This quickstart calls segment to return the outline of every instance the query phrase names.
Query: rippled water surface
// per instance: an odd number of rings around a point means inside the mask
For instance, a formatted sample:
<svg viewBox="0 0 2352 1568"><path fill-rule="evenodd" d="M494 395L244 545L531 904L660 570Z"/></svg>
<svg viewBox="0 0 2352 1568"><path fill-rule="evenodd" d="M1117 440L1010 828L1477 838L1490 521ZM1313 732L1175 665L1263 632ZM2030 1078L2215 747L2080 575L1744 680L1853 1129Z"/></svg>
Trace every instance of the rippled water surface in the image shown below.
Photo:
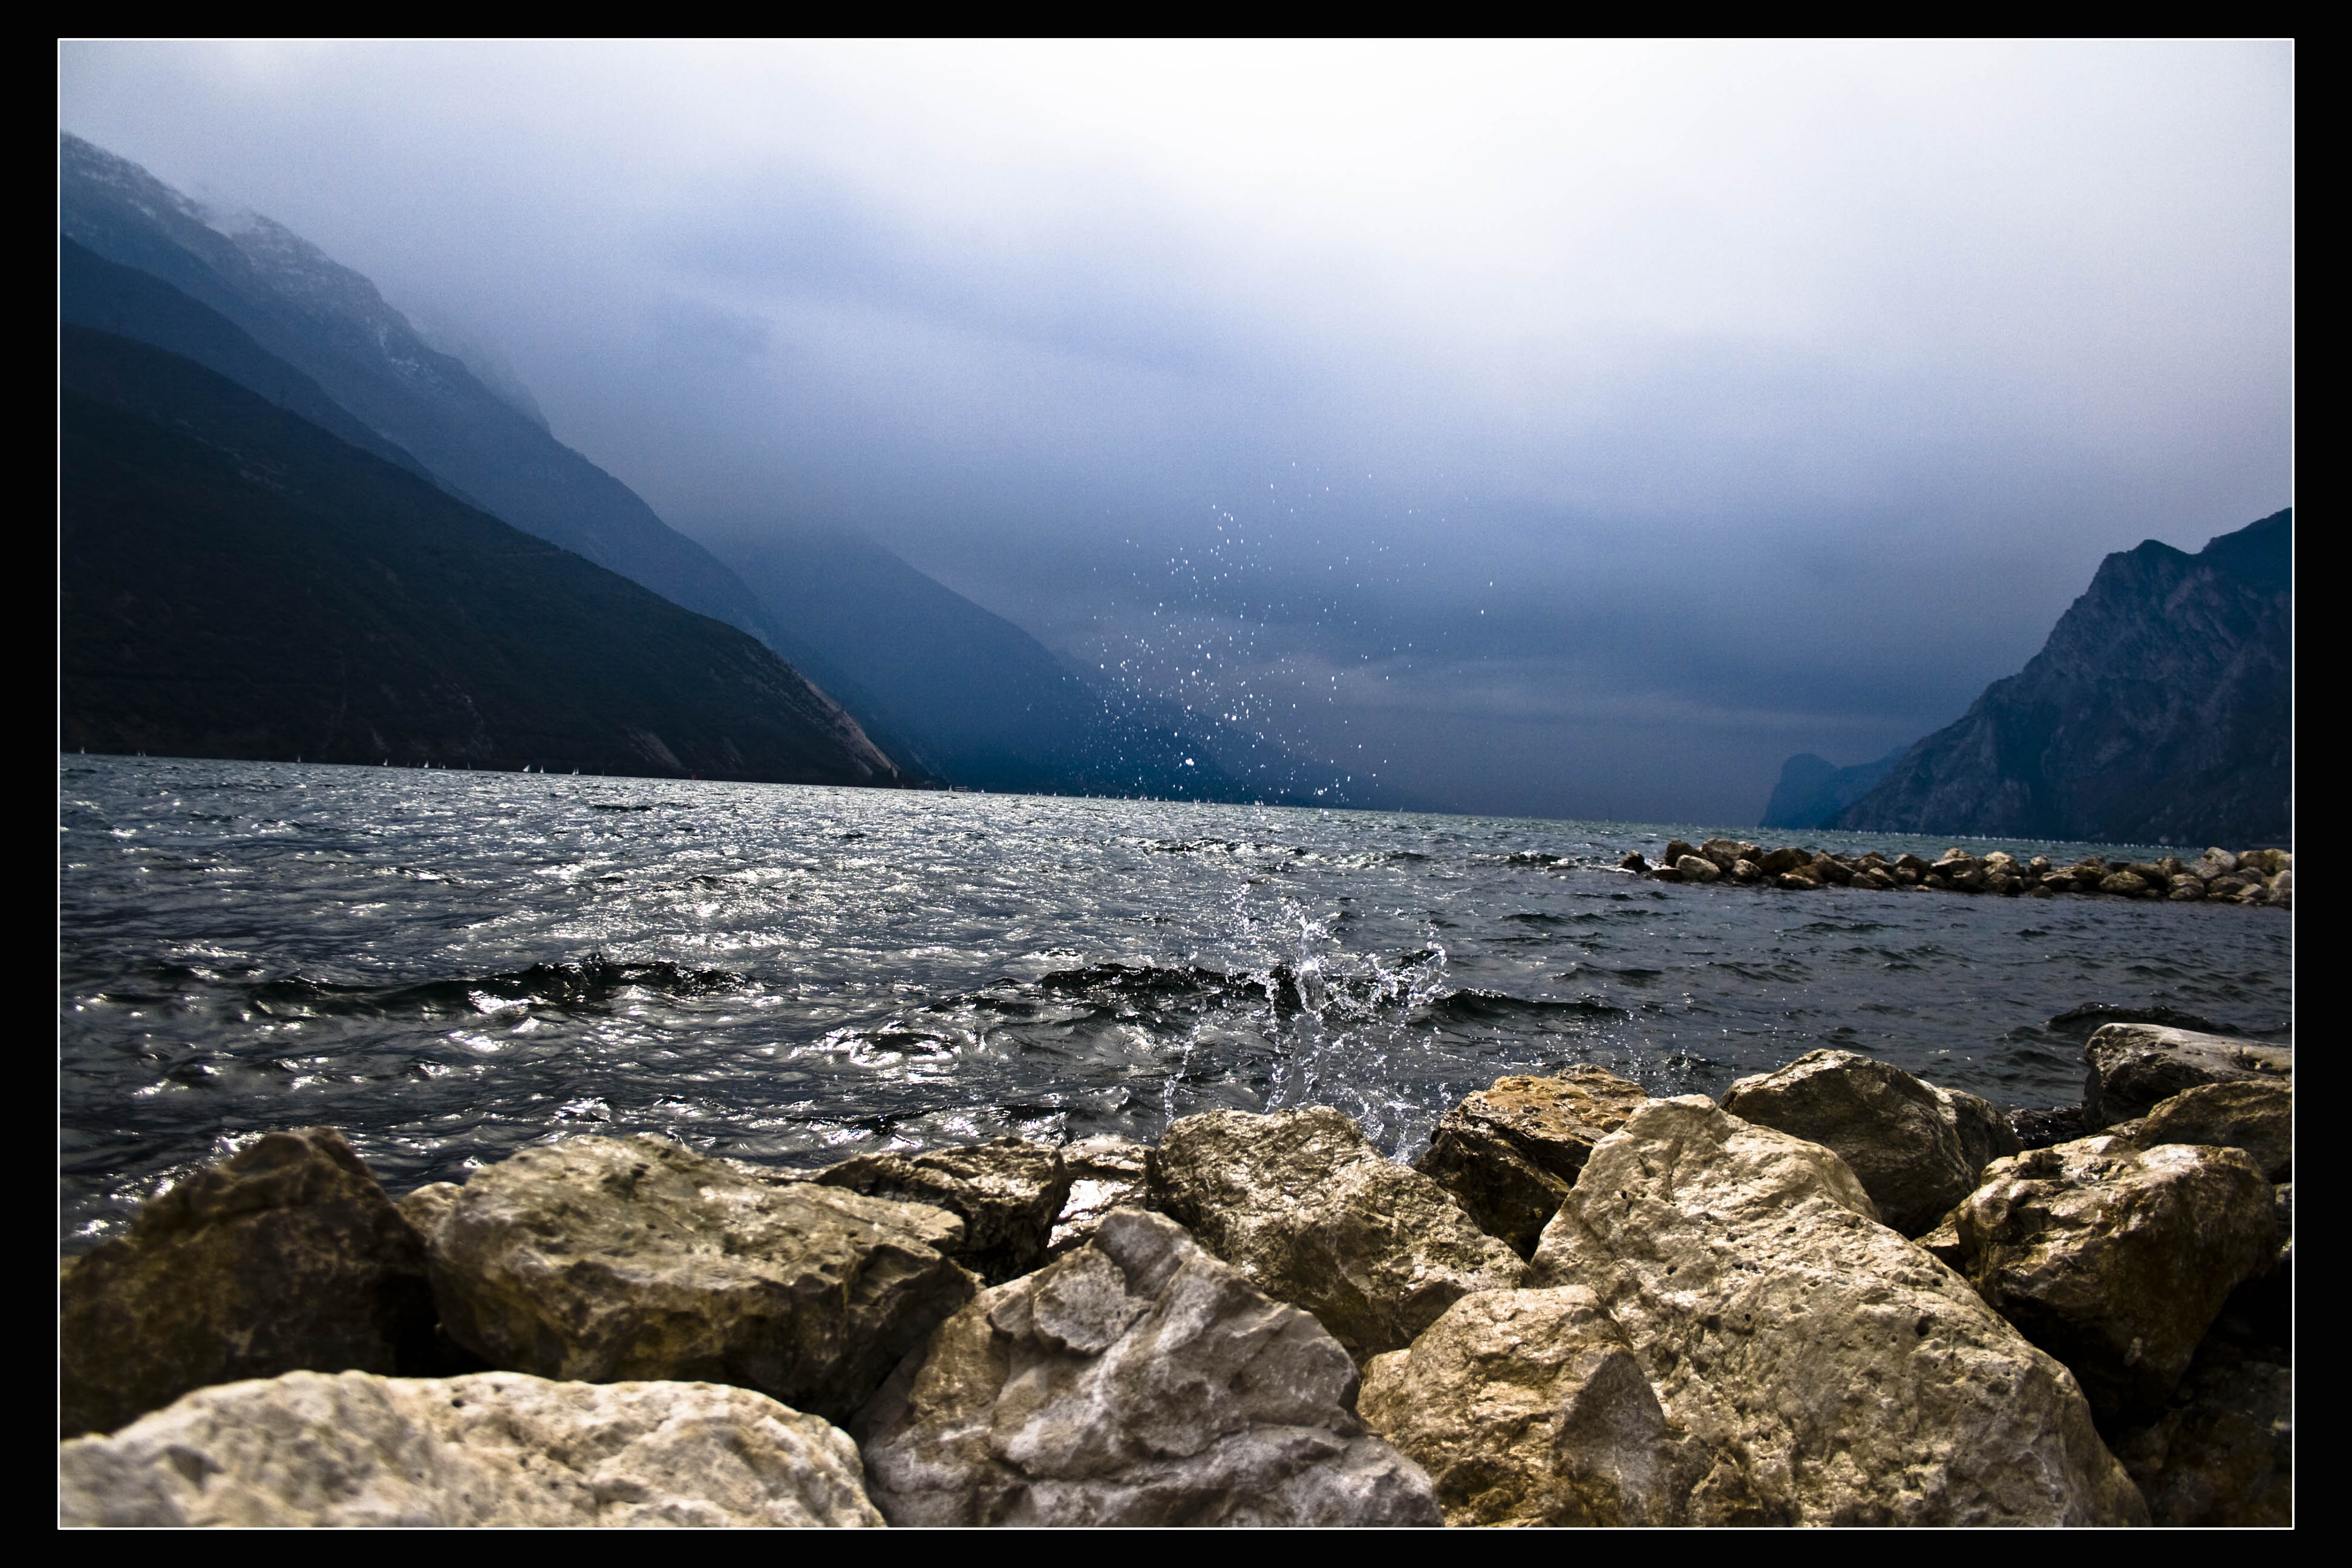
<svg viewBox="0 0 2352 1568"><path fill-rule="evenodd" d="M1154 1136L1171 1118L1218 1107L1341 1106L1393 1153L1413 1154L1445 1106L1500 1074L1598 1062L1664 1092L1708 1091L1825 1045L1862 1050L2009 1106L2073 1102L2081 1091L2080 1042L2039 1026L2079 1004L2165 1005L2274 1037L2288 1029L2292 916L2230 906L1832 890L1807 894L1637 882L1612 868L1622 853L1700 829L1135 802L79 756L61 758L62 1227L68 1248L89 1246L159 1184L271 1126L340 1125L397 1193L572 1130L654 1130L726 1155L788 1164L1001 1134ZM1821 847L1938 853L1943 841L1813 834ZM2084 847L2011 844L2012 850L2079 856Z"/></svg>

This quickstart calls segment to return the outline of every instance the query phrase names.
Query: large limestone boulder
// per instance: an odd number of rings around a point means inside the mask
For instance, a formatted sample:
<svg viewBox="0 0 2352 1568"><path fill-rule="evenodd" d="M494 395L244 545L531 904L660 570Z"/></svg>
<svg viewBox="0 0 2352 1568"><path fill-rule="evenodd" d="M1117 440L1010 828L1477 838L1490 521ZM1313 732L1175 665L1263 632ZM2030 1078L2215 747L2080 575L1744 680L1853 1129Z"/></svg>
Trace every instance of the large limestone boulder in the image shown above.
<svg viewBox="0 0 2352 1568"><path fill-rule="evenodd" d="M1124 1207L1104 1215L1090 1242L1036 1273L986 1292L951 1318L898 1367L856 1423L874 1500L893 1525L1395 1525L1441 1522L1427 1477L1351 1414L1358 1377L1349 1355L1308 1314L1271 1300L1162 1215Z"/></svg>
<svg viewBox="0 0 2352 1568"><path fill-rule="evenodd" d="M1507 1077L1467 1097L1442 1120L1414 1167L1446 1189L1479 1226L1525 1257L1532 1254L1537 1239L1598 1142L1648 1098L1642 1086L1595 1067L1579 1066L1558 1077Z"/></svg>
<svg viewBox="0 0 2352 1568"><path fill-rule="evenodd" d="M1695 1096L1651 1101L1599 1146L1545 1234L1535 1258L1538 1285L1585 1285L1625 1335L1671 1423L1717 1450L1740 1458L1759 1507L1808 1524L2109 1524L2144 1521L2145 1504L2095 1429L2089 1406L2068 1370L1992 1312L1962 1279L1877 1220L1874 1202L1842 1160L1824 1146L1747 1122Z"/></svg>
<svg viewBox="0 0 2352 1568"><path fill-rule="evenodd" d="M2157 1104L2200 1084L2259 1079L2279 1082L2292 1079L2293 1049L2230 1037L2142 1023L2112 1023L2095 1030L2085 1047L2090 1068L2084 1089L2084 1118L2093 1127L2105 1127L2147 1114Z"/></svg>
<svg viewBox="0 0 2352 1568"><path fill-rule="evenodd" d="M847 1417L905 1352L973 1294L973 1279L946 1254L961 1241L961 1222L941 1210L803 1182L775 1183L655 1137L584 1137L531 1149L473 1173L430 1240L431 1275L444 1325L453 1340L495 1365L566 1381L700 1380L749 1386L831 1420Z"/></svg>
<svg viewBox="0 0 2352 1568"><path fill-rule="evenodd" d="M1359 1360L1407 1345L1457 1299L1475 1290L1516 1288L1528 1268L1507 1245L1484 1233L1443 1188L1423 1174L1385 1159L1345 1113L1325 1106L1263 1115L1223 1110L1183 1119L1169 1128L1151 1162L1152 1203L1268 1295L1309 1311Z"/></svg>
<svg viewBox="0 0 2352 1568"><path fill-rule="evenodd" d="M2110 1128L2109 1132L2144 1149L2166 1143L2200 1144L2241 1149L2252 1156L2273 1184L2292 1182L2293 1147L2293 1097L2290 1079L2252 1079L2200 1085L2161 1101L2145 1117Z"/></svg>
<svg viewBox="0 0 2352 1568"><path fill-rule="evenodd" d="M199 1386L301 1369L393 1373L430 1342L434 1320L423 1242L349 1144L331 1128L267 1133L224 1163L201 1170L142 1205L125 1233L83 1256L60 1281L60 1423L64 1436L109 1431Z"/></svg>
<svg viewBox="0 0 2352 1568"><path fill-rule="evenodd" d="M1737 1454L1718 1450L1670 1421L1625 1337L1582 1285L1480 1293L1459 1300L1408 1349L1378 1356L1370 1363L1357 1405L1365 1421L1429 1472L1449 1524L1579 1526L1777 1523L1787 1517L1761 1504Z"/></svg>
<svg viewBox="0 0 2352 1568"><path fill-rule="evenodd" d="M1117 1208L1149 1206L1149 1145L1113 1134L1074 1141L1061 1150L1070 1179L1069 1191L1049 1237L1048 1256L1057 1257L1087 1243L1104 1216Z"/></svg>
<svg viewBox="0 0 2352 1568"><path fill-rule="evenodd" d="M505 1372L431 1380L299 1373L204 1389L110 1436L68 1441L59 1450L61 1522L69 1526L164 1527L423 1526L879 1526L883 1521L865 1496L857 1451L844 1432L748 1390L696 1383L562 1384Z"/></svg>
<svg viewBox="0 0 2352 1568"><path fill-rule="evenodd" d="M1996 1109L1979 1097L1930 1085L1893 1066L1843 1050L1816 1050L1774 1071L1733 1082L1721 1102L1726 1112L1827 1146L1839 1154L1874 1200L1883 1222L1908 1236L1923 1236L1978 1184L1979 1174L1992 1159L2021 1151L2017 1132Z"/></svg>
<svg viewBox="0 0 2352 1568"><path fill-rule="evenodd" d="M965 1225L962 1243L948 1250L990 1283L999 1283L1033 1269L1045 1259L1051 1233L1070 1190L1071 1180L1061 1152L1050 1145L1009 1137L984 1143L904 1154L861 1154L816 1173L809 1179L877 1198L932 1205L958 1215Z"/></svg>
<svg viewBox="0 0 2352 1568"><path fill-rule="evenodd" d="M1952 1215L1965 1274L1988 1303L2073 1370L2104 1419L2140 1419L2159 1408L2181 1378L2204 1335L2235 1287L2275 1265L2278 1247L2273 1190L2252 1158L2237 1149L2171 1143L2137 1151L2125 1139L2097 1136L1997 1162L1986 1171L1984 1184Z"/></svg>

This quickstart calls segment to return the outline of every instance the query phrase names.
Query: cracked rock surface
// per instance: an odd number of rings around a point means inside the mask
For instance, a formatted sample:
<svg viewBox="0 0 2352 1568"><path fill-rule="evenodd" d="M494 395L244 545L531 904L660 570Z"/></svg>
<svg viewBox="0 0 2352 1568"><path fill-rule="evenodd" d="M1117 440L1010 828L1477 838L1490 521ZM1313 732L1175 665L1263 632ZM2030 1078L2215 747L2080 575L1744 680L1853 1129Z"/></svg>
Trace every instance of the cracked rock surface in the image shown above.
<svg viewBox="0 0 2352 1568"><path fill-rule="evenodd" d="M70 1441L60 1448L60 1521L69 1526L163 1527L421 1526L879 1526L883 1521L866 1498L856 1448L840 1430L750 1390L697 1383L562 1384L505 1372L424 1380L301 1372L201 1390L111 1436Z"/></svg>
<svg viewBox="0 0 2352 1568"><path fill-rule="evenodd" d="M1401 1525L1441 1522L1428 1478L1352 1414L1358 1374L1347 1352L1307 1313L1270 1300L1165 1216L1125 1207L1105 1215L1089 1243L1026 1278L986 1291L948 1321L895 1372L856 1422L874 1501L894 1525Z"/></svg>
<svg viewBox="0 0 2352 1568"><path fill-rule="evenodd" d="M1824 1146L1747 1122L1695 1096L1651 1101L1599 1146L1545 1234L1534 1261L1538 1286L1583 1285L1624 1336L1669 1422L1733 1459L1762 1510L1800 1524L2113 1524L2146 1522L2145 1501L2101 1438L2074 1375L1997 1315L1959 1276L1878 1220L1874 1203L1843 1161Z"/></svg>

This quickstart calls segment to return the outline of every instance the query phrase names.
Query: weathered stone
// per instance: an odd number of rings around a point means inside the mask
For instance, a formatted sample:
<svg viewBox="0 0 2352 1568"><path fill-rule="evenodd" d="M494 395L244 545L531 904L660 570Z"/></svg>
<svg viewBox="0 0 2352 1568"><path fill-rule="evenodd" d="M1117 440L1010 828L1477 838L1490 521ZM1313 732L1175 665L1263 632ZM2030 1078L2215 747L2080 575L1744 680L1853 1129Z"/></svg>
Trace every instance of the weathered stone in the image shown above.
<svg viewBox="0 0 2352 1568"><path fill-rule="evenodd" d="M2084 1113L2089 1125L2102 1127L2145 1115L2161 1101L2203 1083L2261 1079L2288 1083L2293 1070L2293 1048L2218 1035L2142 1023L2112 1023L2093 1032L2084 1048L2090 1066L2084 1091Z"/></svg>
<svg viewBox="0 0 2352 1568"><path fill-rule="evenodd" d="M962 1222L945 1211L804 1182L772 1183L655 1137L583 1137L530 1149L474 1173L430 1242L433 1289L450 1337L496 1365L572 1381L702 1380L747 1385L832 1420L855 1411L898 1359L972 1294L973 1279L945 1254L961 1241Z"/></svg>
<svg viewBox="0 0 2352 1568"><path fill-rule="evenodd" d="M1171 1125L1152 1157L1152 1203L1268 1295L1309 1311L1358 1359L1405 1346L1455 1300L1475 1290L1515 1288L1523 1282L1527 1267L1507 1244L1482 1232L1446 1191L1430 1178L1384 1158L1344 1113L1325 1106L1260 1116L1226 1110L1185 1118Z"/></svg>
<svg viewBox="0 0 2352 1568"><path fill-rule="evenodd" d="M811 1174L814 1182L895 1202L925 1204L957 1215L965 1226L961 1244L944 1249L991 1283L1000 1283L1035 1268L1044 1260L1053 1228L1069 1194L1071 1179L1059 1151L1050 1145L1008 1137L980 1144L943 1148L913 1154L861 1154Z"/></svg>
<svg viewBox="0 0 2352 1568"><path fill-rule="evenodd" d="M2291 868L2281 871L2269 880L2266 889L2269 903L2278 907L2291 909L2293 897L2293 872Z"/></svg>
<svg viewBox="0 0 2352 1568"><path fill-rule="evenodd" d="M2208 1365L2201 1355L2162 1415L2149 1425L2124 1432L2115 1449L2148 1500L2153 1523L2170 1527L2290 1527L2293 1523L2293 1378L2289 1368L2262 1362L2230 1361Z"/></svg>
<svg viewBox="0 0 2352 1568"><path fill-rule="evenodd" d="M1851 1052L1818 1049L1770 1073L1737 1079L1723 1097L1723 1109L1737 1117L1825 1145L1838 1153L1869 1193L1884 1222L1909 1237L1927 1232L1978 1185L1979 1174L1992 1158L2019 1152L2018 1136L1995 1109L1976 1096L1934 1087L1895 1067Z"/></svg>
<svg viewBox="0 0 2352 1568"><path fill-rule="evenodd" d="M60 1448L60 1521L69 1526L188 1527L392 1526L878 1526L884 1521L865 1497L858 1452L844 1432L750 1390L697 1383L562 1384L505 1372L430 1380L302 1373L203 1389L111 1436L70 1441Z"/></svg>
<svg viewBox="0 0 2352 1568"><path fill-rule="evenodd" d="M1638 851L1630 852L1621 858L1618 863L1619 868L1638 874L1651 869L1647 861Z"/></svg>
<svg viewBox="0 0 2352 1568"><path fill-rule="evenodd" d="M1070 1181L1069 1192L1049 1237L1049 1256L1058 1256L1086 1243L1105 1215L1118 1207L1149 1206L1149 1146L1112 1134L1072 1142L1061 1150Z"/></svg>
<svg viewBox="0 0 2352 1568"><path fill-rule="evenodd" d="M464 1190L461 1184L437 1182L417 1188L397 1200L395 1205L421 1237L428 1241L454 1206Z"/></svg>
<svg viewBox="0 0 2352 1568"><path fill-rule="evenodd" d="M1536 1285L1586 1284L1626 1336L1672 1423L1720 1451L1742 1458L1760 1506L1802 1524L2098 1524L2144 1521L2145 1503L2099 1437L2074 1378L1990 1310L1960 1278L1876 1220L1874 1203L1843 1162L1823 1146L1748 1123L1696 1096L1651 1101L1599 1146L1538 1246Z"/></svg>
<svg viewBox="0 0 2352 1568"><path fill-rule="evenodd" d="M2239 1150L2175 1143L2137 1152L2123 1139L2097 1136L1997 1162L1953 1217L1969 1280L1988 1303L2073 1370L2104 1420L2139 1419L2160 1408L2233 1288L2274 1264L2277 1241L2271 1188L2252 1159Z"/></svg>
<svg viewBox="0 0 2352 1568"><path fill-rule="evenodd" d="M2112 1127L2108 1131L2144 1150L2169 1142L2236 1148L2251 1155L2271 1183L2283 1184L2292 1182L2293 1094L2290 1083L2268 1079L2243 1079L2196 1086L2158 1103L2147 1116Z"/></svg>
<svg viewBox="0 0 2352 1568"><path fill-rule="evenodd" d="M2052 1107L2021 1109L2010 1114L2009 1120L2022 1150L2043 1148L2080 1139L2095 1131L2086 1124L2080 1106Z"/></svg>
<svg viewBox="0 0 2352 1568"><path fill-rule="evenodd" d="M2192 875L2184 873L2171 879L2166 896L2172 901L2201 901L2206 896L2205 883Z"/></svg>
<svg viewBox="0 0 2352 1568"><path fill-rule="evenodd" d="M1853 869L1850 864L1826 853L1819 853L1814 858L1811 868L1820 879L1825 882L1843 886L1852 880Z"/></svg>
<svg viewBox="0 0 2352 1568"><path fill-rule="evenodd" d="M2098 882L2098 891L2111 895L2132 896L2152 890L2147 880L2128 870L2108 874Z"/></svg>
<svg viewBox="0 0 2352 1568"><path fill-rule="evenodd" d="M1771 850L1757 859L1757 863L1769 875L1776 877L1797 870L1811 864L1812 856L1801 849L1790 846Z"/></svg>
<svg viewBox="0 0 2352 1568"><path fill-rule="evenodd" d="M359 1157L335 1130L318 1128L266 1134L227 1160L195 1173L142 1205L124 1235L90 1250L60 1281L60 1420L63 1435L109 1430L204 1385L303 1369L392 1373L429 1350L434 1317L422 1241Z"/></svg>
<svg viewBox="0 0 2352 1568"><path fill-rule="evenodd" d="M2233 872L2237 867L2237 858L2232 852L2215 847L2207 848L2189 868L2202 880L2210 882L2215 878Z"/></svg>
<svg viewBox="0 0 2352 1568"><path fill-rule="evenodd" d="M1161 1215L1121 1208L1105 1215L1090 1242L1034 1274L987 1291L941 1325L892 1375L856 1421L874 1500L892 1524L906 1526L1401 1525L1441 1522L1427 1477L1352 1415L1358 1376L1348 1354L1307 1313L1271 1300Z"/></svg>
<svg viewBox="0 0 2352 1568"><path fill-rule="evenodd" d="M1697 846L1678 838L1670 841L1661 855L1661 864L1670 867L1677 865L1683 857L1699 854Z"/></svg>
<svg viewBox="0 0 2352 1568"><path fill-rule="evenodd" d="M1723 875L1723 870L1711 860L1696 855L1685 855L1675 860L1674 868L1686 882L1714 882Z"/></svg>
<svg viewBox="0 0 2352 1568"><path fill-rule="evenodd" d="M1526 1258L1595 1144L1648 1097L1641 1086L1595 1067L1579 1066L1553 1078L1507 1077L1466 1098L1442 1120L1414 1167L1451 1193L1479 1226Z"/></svg>
<svg viewBox="0 0 2352 1568"><path fill-rule="evenodd" d="M1751 883L1761 879L1764 874L1759 865L1754 860L1743 858L1736 861L1730 868L1729 875L1736 880L1742 883Z"/></svg>
<svg viewBox="0 0 2352 1568"><path fill-rule="evenodd" d="M1552 1289L1481 1292L1458 1300L1407 1349L1373 1358L1357 1405L1364 1419L1430 1474L1450 1525L1584 1526L1778 1523L1785 1520L1759 1500L1739 1458L1671 1424L1632 1348L1588 1289L1574 1285Z"/></svg>
<svg viewBox="0 0 2352 1568"><path fill-rule="evenodd" d="M1875 890L1893 890L1901 885L1893 874L1883 867L1872 866L1856 872L1852 885L1859 887L1865 886Z"/></svg>
<svg viewBox="0 0 2352 1568"><path fill-rule="evenodd" d="M1822 879L1808 866L1788 872L1780 874L1773 879L1774 885L1785 890L1801 891L1819 890L1824 886Z"/></svg>
<svg viewBox="0 0 2352 1568"><path fill-rule="evenodd" d="M1896 858L1894 864L1897 872L1909 872L1915 879L1923 877L1933 868L1931 864L1915 854L1906 853Z"/></svg>
<svg viewBox="0 0 2352 1568"><path fill-rule="evenodd" d="M1730 872L1740 859L1753 859L1762 853L1760 847L1744 841L1725 837L1710 838L1699 847L1699 853L1715 863L1722 871Z"/></svg>

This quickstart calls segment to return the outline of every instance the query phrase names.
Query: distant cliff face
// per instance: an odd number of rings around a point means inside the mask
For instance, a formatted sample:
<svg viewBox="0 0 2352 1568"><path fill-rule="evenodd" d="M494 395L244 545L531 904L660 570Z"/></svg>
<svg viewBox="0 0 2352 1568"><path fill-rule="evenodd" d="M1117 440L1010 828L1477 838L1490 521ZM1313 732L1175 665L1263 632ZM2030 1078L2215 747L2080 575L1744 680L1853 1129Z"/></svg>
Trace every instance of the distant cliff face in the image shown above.
<svg viewBox="0 0 2352 1568"><path fill-rule="evenodd" d="M2292 514L2288 510L2214 541L2194 556L2153 541L2105 559L2088 591L2062 616L2043 649L2017 675L1993 683L1960 721L1913 745L1877 785L1828 824L1843 828L2141 843L2291 845Z"/></svg>
<svg viewBox="0 0 2352 1568"><path fill-rule="evenodd" d="M1787 760L1759 826L1802 829L1822 827L1874 786L1903 756L1905 748L1899 748L1873 762L1841 768L1812 753L1801 753Z"/></svg>

